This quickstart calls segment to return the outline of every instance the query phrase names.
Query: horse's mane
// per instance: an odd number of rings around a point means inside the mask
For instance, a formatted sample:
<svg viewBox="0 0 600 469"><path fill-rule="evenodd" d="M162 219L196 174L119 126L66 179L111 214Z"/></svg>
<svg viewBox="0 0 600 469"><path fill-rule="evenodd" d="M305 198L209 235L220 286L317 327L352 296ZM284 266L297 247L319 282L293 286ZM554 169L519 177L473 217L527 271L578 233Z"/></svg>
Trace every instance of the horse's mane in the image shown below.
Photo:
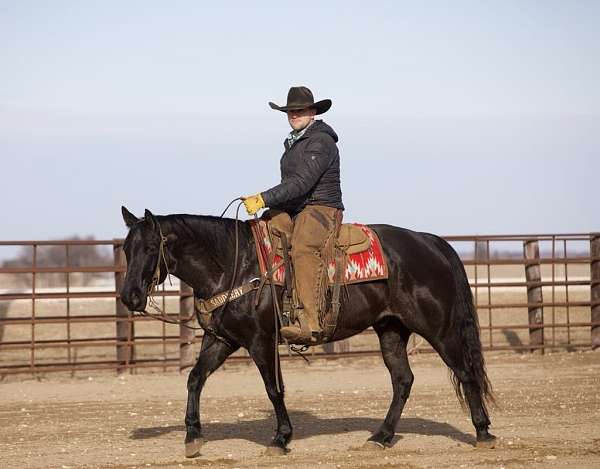
<svg viewBox="0 0 600 469"><path fill-rule="evenodd" d="M227 246L235 241L236 220L231 218L224 218L216 216L208 215L176 214L170 214L156 217L160 224L170 231L176 232L179 238L183 238L212 247ZM248 223L243 220L238 220L238 226L240 241L250 235L250 229Z"/></svg>

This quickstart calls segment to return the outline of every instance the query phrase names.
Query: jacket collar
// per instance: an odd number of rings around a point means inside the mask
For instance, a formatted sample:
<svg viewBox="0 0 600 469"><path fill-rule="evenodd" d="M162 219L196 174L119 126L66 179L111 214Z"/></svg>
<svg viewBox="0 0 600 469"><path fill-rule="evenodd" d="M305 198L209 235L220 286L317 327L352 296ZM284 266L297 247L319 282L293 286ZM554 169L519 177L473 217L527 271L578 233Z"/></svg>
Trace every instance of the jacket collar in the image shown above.
<svg viewBox="0 0 600 469"><path fill-rule="evenodd" d="M290 148L299 140L306 134L316 121L312 120L305 128L299 131L292 130L288 135L285 142L286 148Z"/></svg>

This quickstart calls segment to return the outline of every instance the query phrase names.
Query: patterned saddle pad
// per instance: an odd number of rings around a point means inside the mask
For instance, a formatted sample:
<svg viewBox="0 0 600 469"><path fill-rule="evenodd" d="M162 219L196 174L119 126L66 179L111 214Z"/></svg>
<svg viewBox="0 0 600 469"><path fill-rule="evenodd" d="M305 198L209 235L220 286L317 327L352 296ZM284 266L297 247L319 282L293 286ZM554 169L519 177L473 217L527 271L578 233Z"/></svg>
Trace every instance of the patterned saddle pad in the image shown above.
<svg viewBox="0 0 600 469"><path fill-rule="evenodd" d="M369 247L359 252L354 252L343 256L343 264L344 273L342 277L343 283L350 284L383 279L388 279L388 269L380 241L376 233L366 225L354 223L353 225L361 229L369 240ZM268 268L273 268L282 261L282 257L276 252L272 262L269 266L268 262L273 248L266 221L262 219L250 221L260 267L261 275L265 274ZM273 274L274 284L283 285L285 278L285 270L282 264ZM330 284L334 283L336 268L335 258L330 261L327 270Z"/></svg>

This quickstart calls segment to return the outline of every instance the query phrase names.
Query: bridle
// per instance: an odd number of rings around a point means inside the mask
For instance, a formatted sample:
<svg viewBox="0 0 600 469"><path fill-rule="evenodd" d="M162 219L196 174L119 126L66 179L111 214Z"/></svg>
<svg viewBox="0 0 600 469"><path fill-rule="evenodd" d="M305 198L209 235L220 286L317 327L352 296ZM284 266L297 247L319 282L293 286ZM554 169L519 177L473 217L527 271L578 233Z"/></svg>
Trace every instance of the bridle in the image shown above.
<svg viewBox="0 0 600 469"><path fill-rule="evenodd" d="M194 314L191 314L188 318L184 318L179 320L170 319L167 314L159 305L154 297L158 289L158 285L160 284L161 270L161 264L164 264L171 287L172 285L171 276L165 254L167 238L163 235L161 227L157 220L156 223L159 229L160 241L156 266L151 282L147 289L147 295L150 307L160 314L149 313L145 308L143 311L139 311L141 314L166 323L178 325L189 329L198 330L202 327L194 327L187 324L195 318Z"/></svg>
<svg viewBox="0 0 600 469"><path fill-rule="evenodd" d="M229 345L228 341L217 334L212 326L208 328L202 327L194 327L187 324L197 317L200 324L200 308L196 307L194 312L189 317L177 320L170 319L165 311L159 306L154 297L157 291L161 276L161 264L164 264L170 285L172 285L171 276L165 254L166 250L167 237L163 234L160 223L156 221L159 231L160 241L156 266L150 285L148 286L147 293L150 307L160 314L154 314L149 312L145 309L139 313L166 323L177 325L194 330L199 330L203 329L208 332L219 340ZM203 300L201 304L209 304L212 300L217 301L217 306L212 309L221 308L220 314L223 312L232 298L232 294L235 290L244 291L244 294L259 287L256 281L261 279L254 278L249 283L237 288L234 288L237 275L239 251L239 210L243 202L239 197L232 200L221 214L219 218L222 218L229 208L235 201L241 200L236 209L235 226L235 244L234 267L230 286L225 297L221 294L215 296L207 301ZM194 305L198 304L197 298Z"/></svg>
<svg viewBox="0 0 600 469"><path fill-rule="evenodd" d="M155 290L158 286L160 281L161 271L161 260L163 264L164 263L170 285L172 286L171 278L171 274L169 270L165 255L165 246L167 239L163 234L160 224L157 222L160 238L159 250L158 254L158 258L155 270L150 285L148 286L147 293L149 296L153 295Z"/></svg>

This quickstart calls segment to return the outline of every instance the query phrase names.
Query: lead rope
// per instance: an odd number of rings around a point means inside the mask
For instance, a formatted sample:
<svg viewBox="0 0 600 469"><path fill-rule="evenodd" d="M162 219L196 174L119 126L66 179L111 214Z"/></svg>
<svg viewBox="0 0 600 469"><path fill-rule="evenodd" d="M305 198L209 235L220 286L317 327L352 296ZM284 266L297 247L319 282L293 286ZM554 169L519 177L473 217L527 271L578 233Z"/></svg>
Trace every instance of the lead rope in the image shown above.
<svg viewBox="0 0 600 469"><path fill-rule="evenodd" d="M158 286L160 279L160 274L161 260L165 266L169 280L170 285L172 286L171 276L166 259L164 246L165 246L167 239L163 234L160 224L158 224L160 237L159 256L154 274L151 283L148 288L148 292L149 304L154 310L160 312L162 316L154 315L146 311L141 312L143 315L172 324L180 325L189 329L195 330L204 329L201 327L193 327L186 324L194 318L194 314L183 320L171 320L166 317L166 313L162 310L154 298L154 294ZM236 209L235 230L235 247L234 270L230 287L225 302L221 307L220 313L223 313L231 297L237 275L239 246L239 234L238 230L239 214L239 209L243 202L240 197L232 200L220 216L221 219L225 213L236 200L241 200ZM208 330L207 332L230 347L232 347L228 341L221 337L212 330ZM199 312L196 310L196 316L200 325Z"/></svg>
<svg viewBox="0 0 600 469"><path fill-rule="evenodd" d="M160 273L161 257L165 266L170 283L172 287L171 276L166 259L164 247L166 240L159 223L158 227L161 239L159 247L159 257L153 278L148 290L149 303L152 308L162 313L162 316L153 315L145 310L141 313L146 316L172 324L180 325L189 329L195 330L204 329L201 327L193 327L186 324L194 318L194 314L184 320L169 320L154 298L154 294L160 280ZM235 201L239 200L240 202L236 208L235 227L235 245L234 268L232 279L225 302L221 307L221 314L224 312L229 302L234 287L237 274L239 250L239 210L244 201L239 197L232 200L226 207L219 217L222 218L230 207ZM275 290L273 289L272 294L274 303L275 321L275 374L276 388L279 393L283 393L282 383L280 378L279 355L279 343L278 304ZM208 330L204 330L231 348L234 348L228 341L221 337L213 330ZM196 314L199 324L200 322L199 311L196 309ZM302 356L308 363L308 360L300 353L292 350ZM259 218L255 214L255 219Z"/></svg>
<svg viewBox="0 0 600 469"><path fill-rule="evenodd" d="M280 365L279 342L280 319L282 316L274 281L273 278L273 274L280 266L284 262L283 260L276 266L270 266L265 273L265 279L269 281L270 289L273 302L274 317L275 335L275 347L274 354L276 377L276 388L279 393L283 393L282 383L280 383ZM270 231L267 229L268 237L273 247L273 243ZM287 340L288 339L283 338L284 343L289 347L290 345ZM259 218L255 214L255 219Z"/></svg>
<svg viewBox="0 0 600 469"><path fill-rule="evenodd" d="M280 369L279 365L280 361L279 352L279 324L278 320L279 316L279 307L276 292L273 284L271 281L274 310L275 332L274 361L276 389L278 393L283 393L282 383L280 377ZM237 260L239 247L238 228L239 208L243 203L241 197L232 200L221 214L221 219L229 208L236 200L241 200L236 209L236 257L233 280L235 280L237 265ZM259 220L256 214L254 216L255 220ZM231 290L233 287L233 281L232 283ZM230 289L229 295L231 293Z"/></svg>

